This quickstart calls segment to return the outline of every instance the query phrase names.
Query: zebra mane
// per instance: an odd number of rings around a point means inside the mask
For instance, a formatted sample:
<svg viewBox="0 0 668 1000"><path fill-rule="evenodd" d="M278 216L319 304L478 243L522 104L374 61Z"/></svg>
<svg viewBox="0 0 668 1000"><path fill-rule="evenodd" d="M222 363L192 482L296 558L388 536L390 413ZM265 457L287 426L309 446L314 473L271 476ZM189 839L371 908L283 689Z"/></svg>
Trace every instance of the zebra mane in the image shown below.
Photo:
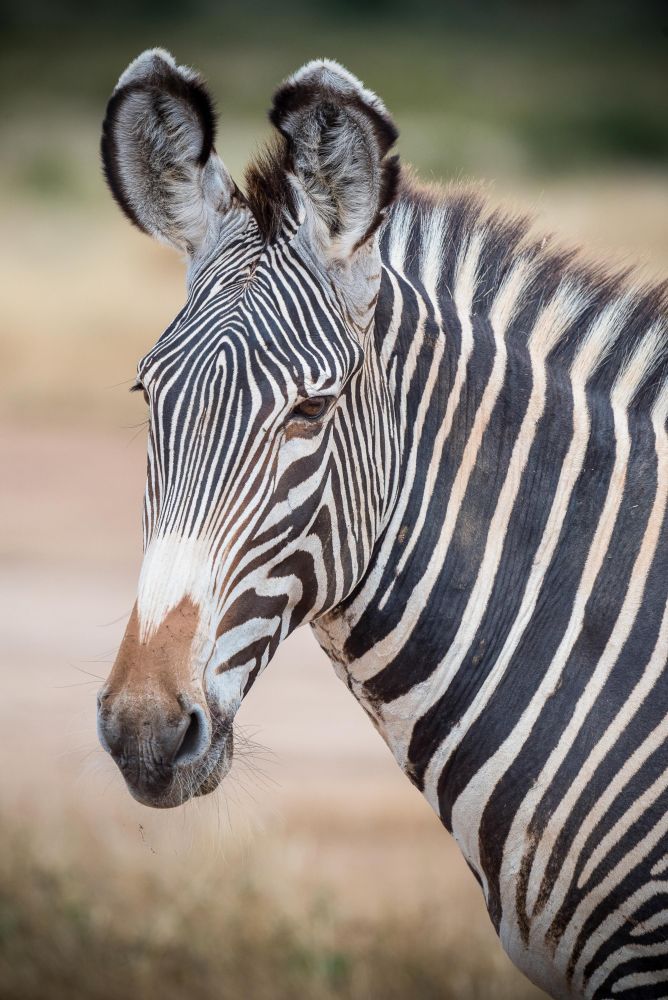
<svg viewBox="0 0 668 1000"><path fill-rule="evenodd" d="M612 335L603 360L590 382L610 393L618 376L636 360L644 366L630 406L639 410L650 408L659 392L668 390L668 282L645 281L635 267L618 268L588 260L581 248L563 248L552 235L534 236L532 217L493 207L479 187L457 183L446 185L418 183L411 169L401 166L395 199L382 208L387 213L380 229L383 258L411 281L428 287L426 272L436 277L435 286L451 300L457 269L466 250L477 239L480 249L471 296L473 313L486 316L500 288L520 261L524 269L513 303L513 316L507 327L507 337L527 341L540 312L551 302L568 295L576 316L551 354L553 365L569 367L577 350L597 320L604 316ZM289 158L283 138L279 137L251 162L245 173L247 201L266 240L273 239L296 210L293 189L288 180Z"/></svg>
<svg viewBox="0 0 668 1000"><path fill-rule="evenodd" d="M296 208L294 191L288 179L289 169L289 156L286 142L283 136L277 135L259 152L246 168L244 175L246 196L250 208L265 240L270 241L278 235L287 217L296 215Z"/></svg>
<svg viewBox="0 0 668 1000"><path fill-rule="evenodd" d="M398 196L382 229L383 258L415 284L437 288L439 296L451 300L458 269L471 243L478 240L479 250L471 294L472 314L487 318L505 283L514 278L512 317L507 326L507 337L526 344L540 314L549 304L568 299L575 316L551 354L552 365L569 367L577 350L597 322L604 318L610 333L610 343L591 383L610 393L618 377L634 363L644 366L630 405L637 410L650 409L659 393L668 393L668 282L644 281L635 267L615 269L608 264L590 262L580 248L563 248L552 235L534 236L533 218L492 207L481 189L457 183L448 186L420 185L404 167Z"/></svg>

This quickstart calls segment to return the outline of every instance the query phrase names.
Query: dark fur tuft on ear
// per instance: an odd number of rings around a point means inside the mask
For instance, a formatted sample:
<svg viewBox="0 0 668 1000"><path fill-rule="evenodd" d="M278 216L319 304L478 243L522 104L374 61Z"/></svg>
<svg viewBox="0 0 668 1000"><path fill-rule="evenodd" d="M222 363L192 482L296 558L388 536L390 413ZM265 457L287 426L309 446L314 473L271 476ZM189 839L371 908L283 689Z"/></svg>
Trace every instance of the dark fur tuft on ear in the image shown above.
<svg viewBox="0 0 668 1000"><path fill-rule="evenodd" d="M323 101L327 96L336 105L342 100L351 106L356 108L368 117L374 129L381 157L385 155L398 138L398 130L377 97L361 88L333 86L329 81L325 82L319 78L302 77L303 70L278 88L274 95L272 107L269 113L270 122L291 142L291 134L283 128L289 116L308 110L310 106ZM363 94L369 95L371 99L364 99Z"/></svg>
<svg viewBox="0 0 668 1000"><path fill-rule="evenodd" d="M201 143L197 164L202 167L209 158L213 149L216 135L216 118L212 100L202 79L194 73L187 79L155 49L153 58L145 73L138 79L130 74L127 83L122 84L129 71L124 74L108 103L102 127L101 155L105 179L116 202L129 219L143 231L147 231L137 216L124 189L119 163L119 151L117 145L119 120L123 106L132 93L144 92L151 101L156 115L159 119L164 113L163 107L167 98L189 106L195 114L201 130Z"/></svg>
<svg viewBox="0 0 668 1000"><path fill-rule="evenodd" d="M379 195L378 210L368 229L353 248L355 250L361 246L371 237L381 224L386 214L387 209L393 204L398 194L401 175L401 164L399 154L384 159L383 172Z"/></svg>
<svg viewBox="0 0 668 1000"><path fill-rule="evenodd" d="M201 78L193 70L177 65L168 52L157 49L144 52L124 71L108 104L102 129L101 154L104 173L113 197L127 217L142 230L176 246L191 250L204 240L216 203L221 204L234 186L215 154L216 119L212 100Z"/></svg>
<svg viewBox="0 0 668 1000"><path fill-rule="evenodd" d="M127 93L127 87L122 91L113 94L108 103L102 127L102 135L100 145L100 152L104 176L112 196L121 210L131 222L144 232L149 232L141 222L126 193L122 182L119 161L119 156L114 136L117 131L117 121L120 108Z"/></svg>
<svg viewBox="0 0 668 1000"><path fill-rule="evenodd" d="M261 225L276 230L276 216L263 192L270 191L279 196L280 208L290 203L278 175L286 174L301 195L301 199L320 237L322 248L329 258L345 258L365 243L379 226L397 191L399 174L399 158L386 155L398 137L397 129L380 99L337 63L327 60L308 63L276 91L269 117L282 137L285 145L275 148L270 158L254 166L247 174L250 201Z"/></svg>

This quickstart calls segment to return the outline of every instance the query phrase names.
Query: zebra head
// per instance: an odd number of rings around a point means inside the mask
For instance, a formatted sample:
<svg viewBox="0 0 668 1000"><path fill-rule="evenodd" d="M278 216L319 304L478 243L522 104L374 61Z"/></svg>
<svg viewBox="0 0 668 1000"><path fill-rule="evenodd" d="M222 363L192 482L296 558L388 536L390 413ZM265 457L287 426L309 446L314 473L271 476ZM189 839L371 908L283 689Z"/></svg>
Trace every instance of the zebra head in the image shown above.
<svg viewBox="0 0 668 1000"><path fill-rule="evenodd" d="M132 63L121 77L109 103L103 128L102 155L107 180L121 209L142 230L186 253L189 295L183 310L139 364L136 387L144 393L150 414L144 522L144 557L136 602L112 672L98 698L100 740L118 764L134 797L149 805L172 806L216 788L232 760L232 721L240 702L283 638L297 626L336 606L362 578L391 503L396 467L394 415L374 336L374 320L381 279L378 229L397 186L398 161L386 155L397 133L381 101L338 64L328 61L310 62L278 89L270 116L277 132L272 149L247 171L245 195L237 187L214 149L216 125L211 100L199 76L161 50L149 50Z"/></svg>

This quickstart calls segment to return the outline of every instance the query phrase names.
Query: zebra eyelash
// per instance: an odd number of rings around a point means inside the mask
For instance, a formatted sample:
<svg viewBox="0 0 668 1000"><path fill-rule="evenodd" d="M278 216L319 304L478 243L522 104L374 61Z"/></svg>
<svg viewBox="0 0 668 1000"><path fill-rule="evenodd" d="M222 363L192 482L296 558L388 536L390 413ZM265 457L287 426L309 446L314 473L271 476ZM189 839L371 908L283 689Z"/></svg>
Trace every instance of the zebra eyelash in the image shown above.
<svg viewBox="0 0 668 1000"><path fill-rule="evenodd" d="M129 390L131 393L138 392L143 392L145 403L148 405L150 401L146 389L142 383L137 379L131 386Z"/></svg>
<svg viewBox="0 0 668 1000"><path fill-rule="evenodd" d="M308 421L312 423L316 423L323 418L332 407L337 397L322 395L310 397L303 399L297 403L291 412L288 419L296 419Z"/></svg>

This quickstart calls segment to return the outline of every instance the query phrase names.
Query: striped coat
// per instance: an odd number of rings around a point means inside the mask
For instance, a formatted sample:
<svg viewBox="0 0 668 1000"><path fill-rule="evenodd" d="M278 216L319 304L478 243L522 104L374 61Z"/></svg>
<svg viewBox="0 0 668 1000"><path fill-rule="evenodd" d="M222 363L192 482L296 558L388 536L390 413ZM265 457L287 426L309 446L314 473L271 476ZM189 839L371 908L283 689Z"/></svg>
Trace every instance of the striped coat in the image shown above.
<svg viewBox="0 0 668 1000"><path fill-rule="evenodd" d="M385 269L376 329L378 348L395 376L397 417L402 449L399 496L366 577L349 598L314 625L316 633L343 677L370 714L402 767L452 831L483 888L491 916L510 955L540 984L555 991L555 964L570 994L642 996L641 984L656 982L656 949L668 932L668 913L661 875L667 869L668 543L667 341L657 289L631 290L523 237L523 226L487 214L478 199L456 190L433 200L407 190L382 233Z"/></svg>
<svg viewBox="0 0 668 1000"><path fill-rule="evenodd" d="M668 341L664 292L591 266L528 233L527 223L492 211L474 191L422 189L404 175L389 152L397 133L381 101L334 62L309 63L278 90L270 116L280 138L248 171L243 194L214 152L215 120L203 82L158 49L131 64L111 98L103 135L103 162L113 194L132 222L187 253L190 291L185 308L137 368L151 414L145 518L145 554L137 600L116 664L99 698L100 735L137 799L165 807L214 789L233 762L233 714L285 635L306 621L404 769L453 834L483 890L491 918L509 955L531 978L555 996L668 997L667 659L668 655Z"/></svg>

